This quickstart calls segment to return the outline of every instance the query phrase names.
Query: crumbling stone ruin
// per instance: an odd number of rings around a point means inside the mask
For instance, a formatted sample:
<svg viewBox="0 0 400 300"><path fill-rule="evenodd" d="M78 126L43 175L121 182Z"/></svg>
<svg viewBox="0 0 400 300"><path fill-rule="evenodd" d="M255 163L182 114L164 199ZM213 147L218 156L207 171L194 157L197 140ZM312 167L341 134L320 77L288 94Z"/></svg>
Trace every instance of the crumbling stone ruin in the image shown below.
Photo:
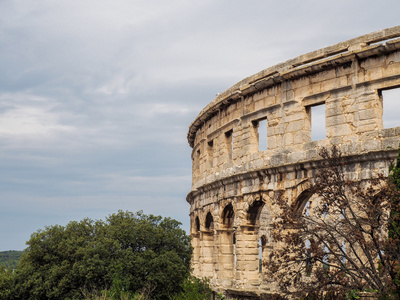
<svg viewBox="0 0 400 300"><path fill-rule="evenodd" d="M266 69L241 81L219 95L201 111L189 128L188 141L192 148L193 172L192 188L187 197L190 207L191 229L190 233L194 250L192 265L194 276L210 278L214 289L229 296L245 299L276 292L276 285L265 276L259 261L275 247L271 240L271 222L274 212L271 202L278 190L283 191L286 198L299 204L307 202L312 196L309 190L311 178L320 165L319 148L337 145L345 156L347 174L350 178L360 180L369 178L379 172L387 173L389 164L396 156L400 140L400 127L385 128L382 116L385 105L385 91L400 88L400 26L372 33L327 47L295 58ZM311 122L315 108L319 108L326 114L318 126L325 129L325 136L314 141ZM264 137L261 133L261 125L268 132ZM266 149L259 148L259 143L266 145Z"/></svg>

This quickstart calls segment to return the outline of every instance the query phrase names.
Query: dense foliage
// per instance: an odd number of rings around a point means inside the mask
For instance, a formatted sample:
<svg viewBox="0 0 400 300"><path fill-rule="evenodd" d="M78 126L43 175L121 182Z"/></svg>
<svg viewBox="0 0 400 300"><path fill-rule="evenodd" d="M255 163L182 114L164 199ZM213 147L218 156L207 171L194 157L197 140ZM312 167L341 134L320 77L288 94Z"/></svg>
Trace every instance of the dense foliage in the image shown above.
<svg viewBox="0 0 400 300"><path fill-rule="evenodd" d="M0 266L0 299L11 299L11 290L13 286L13 273L12 269L6 268Z"/></svg>
<svg viewBox="0 0 400 300"><path fill-rule="evenodd" d="M0 254L0 266L2 266L6 268L14 269L18 263L23 252L23 251L10 250L8 251L1 251Z"/></svg>
<svg viewBox="0 0 400 300"><path fill-rule="evenodd" d="M325 149L321 152L323 168L317 172L308 195L304 200L310 199L307 203L288 203L287 199L279 198L276 202L281 212L274 223L274 240L284 246L273 250L266 266L270 276L279 282L282 290L299 298L312 294L329 292L341 297L352 291L373 290L382 297L398 299L399 261L400 252L399 215L400 192L395 186L399 164L393 169L388 179L377 173L375 178L358 182L346 176L344 159L337 148L333 147L331 153Z"/></svg>
<svg viewBox="0 0 400 300"><path fill-rule="evenodd" d="M210 300L212 296L212 292L211 288L207 279L200 279L192 276L188 276L190 277L186 278L183 284L183 288L182 292L177 294L173 296L171 300Z"/></svg>
<svg viewBox="0 0 400 300"><path fill-rule="evenodd" d="M117 300L120 293L131 294L144 290L151 291L151 299L168 299L170 295L181 292L184 279L189 275L191 252L190 239L180 227L180 223L169 218L120 211L111 215L104 221L96 221L85 219L79 222L74 221L64 226L55 225L47 227L32 234L19 264L12 277L11 294L13 299L83 299L83 291L91 291L112 290ZM7 286L7 281L2 285Z"/></svg>

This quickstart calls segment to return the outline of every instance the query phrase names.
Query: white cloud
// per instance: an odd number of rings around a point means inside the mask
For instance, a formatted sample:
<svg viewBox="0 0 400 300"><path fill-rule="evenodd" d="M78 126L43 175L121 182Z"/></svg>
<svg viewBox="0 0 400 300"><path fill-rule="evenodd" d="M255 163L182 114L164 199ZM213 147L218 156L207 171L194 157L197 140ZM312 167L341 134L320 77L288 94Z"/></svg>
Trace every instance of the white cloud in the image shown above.
<svg viewBox="0 0 400 300"><path fill-rule="evenodd" d="M35 95L17 93L13 94L8 93L6 94L0 94L0 139L7 139L42 140L55 138L61 134L74 132L78 129L70 125L65 125L60 122L60 113L54 110L55 104L49 99Z"/></svg>

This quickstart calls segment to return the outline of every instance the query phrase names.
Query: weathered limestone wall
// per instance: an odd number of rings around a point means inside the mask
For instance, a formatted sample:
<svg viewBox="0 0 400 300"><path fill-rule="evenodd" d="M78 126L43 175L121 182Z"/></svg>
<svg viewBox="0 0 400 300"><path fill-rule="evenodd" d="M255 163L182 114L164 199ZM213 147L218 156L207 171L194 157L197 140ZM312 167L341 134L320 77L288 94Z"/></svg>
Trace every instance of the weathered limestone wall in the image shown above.
<svg viewBox="0 0 400 300"><path fill-rule="evenodd" d="M238 295L244 291L256 295L276 291L275 285L264 276L258 260L267 255L271 248L278 247L271 242L271 220L275 212L271 202L277 191L283 191L289 201L305 202L312 196L308 190L314 172L319 166L320 158L318 154L320 148L337 145L346 156L348 176L357 180L369 178L378 172L387 172L388 165L396 155L400 140L400 128L383 128L383 90L400 87L400 26L373 33L309 53L267 69L243 80L221 94L204 108L189 128L188 141L192 148L193 172L192 190L186 197L191 206L190 210L192 243L194 248L193 271L195 276L211 278L214 288ZM312 106L324 105L326 138L314 142L311 138L311 114ZM259 125L262 120L267 121L266 151L259 151Z"/></svg>

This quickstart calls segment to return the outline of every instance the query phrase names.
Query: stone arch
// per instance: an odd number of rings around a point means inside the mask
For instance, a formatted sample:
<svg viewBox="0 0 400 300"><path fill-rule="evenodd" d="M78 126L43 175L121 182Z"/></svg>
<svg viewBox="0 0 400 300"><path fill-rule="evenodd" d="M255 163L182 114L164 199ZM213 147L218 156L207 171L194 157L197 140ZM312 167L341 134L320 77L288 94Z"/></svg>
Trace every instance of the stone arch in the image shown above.
<svg viewBox="0 0 400 300"><path fill-rule="evenodd" d="M214 228L214 219L211 213L212 212L208 212L206 215L205 222L205 229L209 231L213 230Z"/></svg>
<svg viewBox="0 0 400 300"><path fill-rule="evenodd" d="M238 255L237 258L237 271L240 275L240 279L244 281L255 285L259 284L260 265L259 250L259 231L260 225L259 218L264 207L267 207L265 202L260 192L246 195L243 199L242 211L243 217L240 221L240 227L238 227L237 236L237 242L236 246ZM269 208L267 208L268 212Z"/></svg>
<svg viewBox="0 0 400 300"><path fill-rule="evenodd" d="M211 211L207 211L205 218L205 231L203 231L201 235L201 239L200 244L201 242L200 267L201 273L205 276L210 278L214 277L215 269L214 253L215 249L214 222L214 218Z"/></svg>
<svg viewBox="0 0 400 300"><path fill-rule="evenodd" d="M244 196L243 200L244 200L243 206L243 210L246 212L248 211L251 206L252 206L254 202L259 201L264 198L259 194L261 193L255 193L253 194L249 194L245 196Z"/></svg>
<svg viewBox="0 0 400 300"><path fill-rule="evenodd" d="M235 215L232 203L228 203L224 208L221 216L222 224L221 224L223 227L232 228L234 223L234 215Z"/></svg>
<svg viewBox="0 0 400 300"><path fill-rule="evenodd" d="M228 202L224 207L221 213L220 222L220 226L218 232L218 261L220 262L218 272L218 280L222 282L228 280L234 279L235 269L236 253L235 242L236 240L235 231L233 227L234 223L235 214L232 202Z"/></svg>
<svg viewBox="0 0 400 300"><path fill-rule="evenodd" d="M196 233L200 232L200 221L198 216L196 216L195 219L195 231Z"/></svg>
<svg viewBox="0 0 400 300"><path fill-rule="evenodd" d="M301 192L294 202L293 205L294 210L299 214L302 214L307 204L314 194L313 193L310 189L305 189L305 190Z"/></svg>
<svg viewBox="0 0 400 300"><path fill-rule="evenodd" d="M262 208L259 217L259 223L257 239L258 243L258 258L260 264L260 259L262 264L261 268L258 271L258 279L261 287L267 287L271 282L271 278L268 278L265 274L266 267L263 267L268 263L269 257L274 248L274 247L278 246L274 242L272 236L274 230L273 229L274 216L273 211L274 207L269 195L262 200L265 200L265 204Z"/></svg>
<svg viewBox="0 0 400 300"><path fill-rule="evenodd" d="M247 211L247 220L249 224L249 225L254 226L258 224L259 222L259 217L262 209L265 204L265 202L260 198L259 200L255 200L249 207Z"/></svg>

